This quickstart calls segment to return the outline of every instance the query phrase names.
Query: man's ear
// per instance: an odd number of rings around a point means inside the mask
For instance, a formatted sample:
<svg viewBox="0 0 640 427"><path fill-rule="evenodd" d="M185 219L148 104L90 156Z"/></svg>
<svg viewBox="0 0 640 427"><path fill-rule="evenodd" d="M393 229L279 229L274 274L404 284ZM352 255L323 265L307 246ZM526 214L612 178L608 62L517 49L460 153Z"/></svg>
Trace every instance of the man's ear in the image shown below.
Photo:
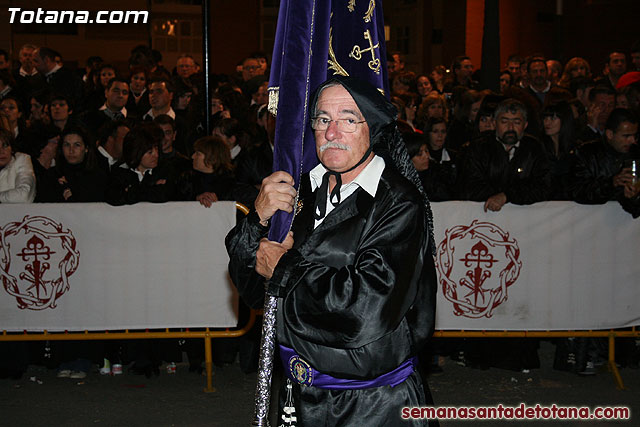
<svg viewBox="0 0 640 427"><path fill-rule="evenodd" d="M605 133L607 140L613 140L614 132L611 130L606 128Z"/></svg>
<svg viewBox="0 0 640 427"><path fill-rule="evenodd" d="M524 129L527 129L528 125L528 121L526 121L524 127Z"/></svg>

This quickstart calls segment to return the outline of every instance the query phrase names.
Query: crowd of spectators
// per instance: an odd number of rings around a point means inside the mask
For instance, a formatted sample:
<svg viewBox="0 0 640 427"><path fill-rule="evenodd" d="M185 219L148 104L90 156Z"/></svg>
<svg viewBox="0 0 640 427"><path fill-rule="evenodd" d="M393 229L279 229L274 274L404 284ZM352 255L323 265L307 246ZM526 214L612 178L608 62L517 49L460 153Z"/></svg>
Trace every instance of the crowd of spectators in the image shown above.
<svg viewBox="0 0 640 427"><path fill-rule="evenodd" d="M391 99L399 111L399 125L410 155L431 201L467 200L484 202L484 211L500 211L506 203L526 205L544 201L564 200L587 204L600 204L615 200L636 219L640 214L640 183L633 160L640 159L638 147L638 116L640 112L640 44L635 43L629 51L613 50L607 55L605 68L596 76L586 59L575 57L565 64L533 54L525 58L517 55L510 56L494 82L495 92L482 86L470 58L464 54L455 58L448 73L439 65L426 75L406 71L402 54L395 53L389 56L388 67L392 90ZM432 350L431 372L441 371L438 355L450 354L459 364L478 368L498 367L517 370L525 370L539 367L536 341L531 339L475 340L438 340ZM606 359L606 345L595 339L571 338L558 340L554 368L591 376ZM618 340L618 360L623 365L637 366L640 350L633 341Z"/></svg>
<svg viewBox="0 0 640 427"><path fill-rule="evenodd" d="M84 70L67 69L57 50L26 44L14 59L0 49L0 203L58 202L103 202L119 205L141 202L196 201L208 208L217 200L237 200L251 207L263 178L271 172L276 118L267 112L268 58L260 52L243 59L234 75L216 75L213 95L207 100L202 72L192 55L181 55L171 71L163 66L160 54L143 45L132 49L127 70L118 69L97 56L88 58ZM496 92L481 86L469 56L456 56L449 70L441 64L423 75L406 70L402 54L394 53L387 58L392 101L398 108L398 125L431 201L468 200L484 202L484 210L499 211L507 203L526 205L548 200L569 200L592 204L616 201L635 218L640 214L640 185L629 161L640 158L637 147L640 100L640 45L634 44L630 51L614 50L608 55L605 68L597 74L584 58L573 58L563 64L534 53L526 58L512 54L495 80ZM205 134L204 102L210 102L212 134Z"/></svg>
<svg viewBox="0 0 640 427"><path fill-rule="evenodd" d="M265 54L257 53L245 58L236 74L216 76L210 121L214 130L210 136L205 133L203 76L194 58L186 54L179 57L172 72L163 67L158 52L140 45L131 51L128 70L120 70L96 56L88 58L81 74L64 66L59 53L48 47L23 45L16 60L11 61L6 51L0 51L4 66L0 71L0 137L3 141L0 156L0 202L25 203L34 202L107 202L114 205L131 204L143 201L158 202L196 200L208 207L215 200L236 200L251 206L263 177L270 172L272 159L273 120L267 119L267 63ZM222 158L222 147L226 148L230 159ZM271 120L271 134L266 128Z"/></svg>
<svg viewBox="0 0 640 427"><path fill-rule="evenodd" d="M431 201L460 200L483 201L485 210L498 211L507 203L525 205L548 200L572 200L580 203L595 204L616 201L635 218L640 214L640 185L631 161L640 158L637 145L640 104L640 45L635 44L630 51L632 62L627 67L627 53L619 50L611 51L601 75L595 77L588 62L582 58L572 58L565 65L537 54L525 58L515 55L509 57L495 84L496 92L483 87L477 80L471 59L464 55L454 58L449 74L442 77L442 66L435 67L427 76L404 70L404 62L399 54L391 55L388 64L392 90L391 99L399 110L400 128Z"/></svg>

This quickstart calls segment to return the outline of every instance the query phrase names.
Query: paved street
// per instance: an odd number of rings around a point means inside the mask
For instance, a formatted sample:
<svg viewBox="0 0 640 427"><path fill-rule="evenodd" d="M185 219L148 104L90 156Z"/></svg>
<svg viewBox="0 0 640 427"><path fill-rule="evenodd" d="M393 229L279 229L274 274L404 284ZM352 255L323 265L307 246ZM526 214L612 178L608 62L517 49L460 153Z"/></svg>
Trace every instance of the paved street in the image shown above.
<svg viewBox="0 0 640 427"><path fill-rule="evenodd" d="M253 414L253 398L256 374L243 374L237 362L231 365L215 369L214 385L218 390L214 393L204 393L205 377L188 372L188 365L179 364L175 375L169 375L164 371L157 377L147 378L143 376L129 374L113 377L101 376L95 371L82 381L56 378L54 371L32 366L21 380L0 380L0 426L250 426ZM632 420L627 422L527 422L526 426L601 426L640 425L640 421L633 418L633 414L640 414L640 370L626 369L620 370L628 390L617 390L612 376L604 371L590 378L551 370L553 346L543 341L540 353L543 367L527 374L496 369L484 371L461 367L447 359L442 374L431 377L430 382L436 406L481 405L519 405L522 401L528 405L547 404L587 406L623 405L632 407ZM442 427L469 426L469 422L442 421ZM492 421L481 423L486 426L519 424Z"/></svg>

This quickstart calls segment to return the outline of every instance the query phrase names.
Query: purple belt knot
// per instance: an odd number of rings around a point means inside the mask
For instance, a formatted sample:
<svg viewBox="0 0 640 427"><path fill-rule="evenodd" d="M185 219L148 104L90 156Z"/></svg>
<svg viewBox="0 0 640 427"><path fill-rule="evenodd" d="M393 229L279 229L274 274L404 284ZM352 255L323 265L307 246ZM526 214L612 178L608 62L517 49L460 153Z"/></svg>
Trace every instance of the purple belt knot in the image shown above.
<svg viewBox="0 0 640 427"><path fill-rule="evenodd" d="M337 378L327 374L322 373L313 368L292 349L279 344L282 364L287 377L298 384L326 389L364 389L385 386L395 387L405 381L414 371L417 364L417 357L412 357L391 371L369 380L360 380Z"/></svg>

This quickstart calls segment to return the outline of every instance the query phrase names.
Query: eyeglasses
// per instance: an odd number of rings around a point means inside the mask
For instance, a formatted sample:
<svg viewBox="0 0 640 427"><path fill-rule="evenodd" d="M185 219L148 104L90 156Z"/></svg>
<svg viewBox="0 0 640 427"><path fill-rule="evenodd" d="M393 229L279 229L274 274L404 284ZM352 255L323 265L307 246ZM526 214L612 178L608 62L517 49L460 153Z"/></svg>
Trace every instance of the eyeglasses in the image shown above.
<svg viewBox="0 0 640 427"><path fill-rule="evenodd" d="M335 122L339 131L346 133L354 133L357 129L357 125L367 122L365 121L357 121L353 119L339 119L333 120L323 117L315 117L311 119L311 126L313 130L320 131L326 131L332 122Z"/></svg>

